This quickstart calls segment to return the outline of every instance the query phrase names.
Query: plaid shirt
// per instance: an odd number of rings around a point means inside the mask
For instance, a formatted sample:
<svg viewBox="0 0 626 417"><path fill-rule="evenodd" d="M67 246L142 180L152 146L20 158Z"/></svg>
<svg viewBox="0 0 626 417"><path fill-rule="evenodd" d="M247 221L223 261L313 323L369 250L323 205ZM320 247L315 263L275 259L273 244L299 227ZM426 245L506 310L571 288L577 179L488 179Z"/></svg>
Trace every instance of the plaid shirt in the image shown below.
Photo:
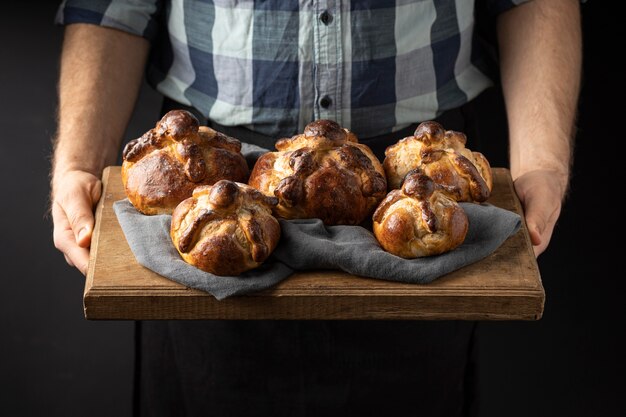
<svg viewBox="0 0 626 417"><path fill-rule="evenodd" d="M302 131L306 124L315 119L332 119L364 138L392 132L418 122L435 118L444 111L461 105L474 98L492 83L480 65L481 55L474 41L474 0L357 0L353 1L273 0L263 1L203 0L66 0L60 5L56 19L57 24L88 23L115 28L145 37L152 42L152 51L147 73L147 81L162 94L178 102L195 107L208 118L222 125L245 127L272 137L290 136ZM487 10L496 14L524 0L487 0Z"/></svg>

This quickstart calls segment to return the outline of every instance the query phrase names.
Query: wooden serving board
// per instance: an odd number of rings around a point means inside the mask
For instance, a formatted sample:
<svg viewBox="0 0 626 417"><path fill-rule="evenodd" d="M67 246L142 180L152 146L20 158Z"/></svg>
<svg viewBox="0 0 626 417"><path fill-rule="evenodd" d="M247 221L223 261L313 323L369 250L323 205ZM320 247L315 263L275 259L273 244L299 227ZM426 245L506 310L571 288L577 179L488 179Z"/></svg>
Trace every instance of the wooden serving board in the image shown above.
<svg viewBox="0 0 626 417"><path fill-rule="evenodd" d="M110 320L189 319L372 319L378 320L397 319L526 320L538 320L542 317L545 295L538 268L525 224L497 250L487 258L442 277L427 285L398 283L354 276L338 271L316 271L294 274L271 289L249 295L232 297L218 302L211 294L189 288L161 276L138 264L127 243L112 206L114 202L125 198L119 166L105 168L103 175L103 194L96 211L96 221L84 296L85 318ZM514 191L509 171L504 168L494 168L494 188L489 203L522 214L521 206Z"/></svg>

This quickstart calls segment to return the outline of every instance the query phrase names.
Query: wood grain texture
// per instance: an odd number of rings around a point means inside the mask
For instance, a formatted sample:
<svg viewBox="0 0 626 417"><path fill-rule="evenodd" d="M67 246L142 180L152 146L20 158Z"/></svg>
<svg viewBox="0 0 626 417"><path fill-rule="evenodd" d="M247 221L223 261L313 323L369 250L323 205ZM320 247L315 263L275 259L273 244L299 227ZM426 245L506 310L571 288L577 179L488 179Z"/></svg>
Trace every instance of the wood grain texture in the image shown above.
<svg viewBox="0 0 626 417"><path fill-rule="evenodd" d="M125 198L119 166L105 168L103 175L103 195L96 209L96 222L84 295L85 318L89 319L124 320L171 319L385 319L468 320L539 320L543 313L545 295L536 261L525 224L497 250L487 258L442 277L427 285L399 283L353 276L339 271L316 271L294 274L271 289L249 295L233 297L220 301L207 293L186 287L152 272L137 263L126 241L112 207L114 202ZM494 188L489 203L522 214L521 205L514 192L509 170L502 168L494 168Z"/></svg>

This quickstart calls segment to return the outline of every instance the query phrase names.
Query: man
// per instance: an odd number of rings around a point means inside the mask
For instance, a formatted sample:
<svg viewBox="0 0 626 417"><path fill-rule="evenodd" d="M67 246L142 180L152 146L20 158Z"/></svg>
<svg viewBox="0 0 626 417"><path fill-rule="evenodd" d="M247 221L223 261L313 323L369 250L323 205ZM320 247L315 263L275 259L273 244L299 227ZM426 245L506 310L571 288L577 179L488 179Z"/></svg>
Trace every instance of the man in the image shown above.
<svg viewBox="0 0 626 417"><path fill-rule="evenodd" d="M216 2L134 2L132 6L120 1L66 2L60 10L59 21L66 24L59 85L59 119L52 171L52 209L55 244L71 265L86 273L95 205L101 196L101 169L115 162L123 133L131 114L149 55L148 81L166 96L166 107L188 105L209 119L208 123L241 139L266 144L274 138L296 133L312 119L329 118L354 131L362 142L380 150L399 139L418 122L441 117L445 128L464 130L451 114L464 114L462 109L490 85L477 62L481 50L473 48L473 2L407 1L389 5L384 2L308 2L244 3ZM141 397L155 396L164 401L144 401L142 411L158 415L181 403L189 411L203 408L218 412L254 410L295 416L363 407L363 412L375 410L374 392L383 393L386 410L408 408L407 394L422 393L411 409L434 415L459 415L467 406L464 395L473 331L473 323L305 323L289 322L217 323L147 323L142 333L144 349ZM547 248L568 187L581 62L580 10L576 0L534 0L516 7L511 1L489 1L485 10L496 12L500 78L504 95L509 130L510 168L537 257ZM156 379L173 381L170 388L160 389L148 383ZM259 343L259 352L240 345ZM292 398L280 401L281 393Z"/></svg>

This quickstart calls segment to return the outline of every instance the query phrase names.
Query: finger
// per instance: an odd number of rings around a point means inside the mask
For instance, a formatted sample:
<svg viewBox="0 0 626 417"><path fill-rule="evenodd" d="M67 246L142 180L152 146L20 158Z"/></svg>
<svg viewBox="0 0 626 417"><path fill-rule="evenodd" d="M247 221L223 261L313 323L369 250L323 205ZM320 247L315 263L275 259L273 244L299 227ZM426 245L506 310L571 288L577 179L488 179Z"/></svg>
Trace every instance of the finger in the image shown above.
<svg viewBox="0 0 626 417"><path fill-rule="evenodd" d="M69 265L73 267L75 266L71 260L68 256L64 254L64 257L65 259L68 264Z"/></svg>
<svg viewBox="0 0 626 417"><path fill-rule="evenodd" d="M72 230L67 230L59 232L55 231L54 234L55 246L63 253L68 264L75 267L85 274L87 270L89 261L89 250L78 246L74 240Z"/></svg>
<svg viewBox="0 0 626 417"><path fill-rule="evenodd" d="M57 203L53 203L52 210L53 221L54 225L53 236L55 247L63 253L68 264L75 267L85 274L87 270L89 261L89 250L81 247L77 245L74 234L62 208Z"/></svg>
<svg viewBox="0 0 626 417"><path fill-rule="evenodd" d="M68 195L62 203L62 208L73 232L75 241L78 246L85 248L89 247L94 224L93 207L94 197L99 198L100 188L99 183L98 186L92 188L88 193L80 192L75 192Z"/></svg>
<svg viewBox="0 0 626 417"><path fill-rule="evenodd" d="M545 229L545 222L541 220L541 218L533 215L527 212L526 215L526 222L530 238L532 244L536 246L541 245L543 232Z"/></svg>
<svg viewBox="0 0 626 417"><path fill-rule="evenodd" d="M76 267L83 275L87 274L89 263L89 250L78 246L74 246L69 249L68 256L70 259L72 266Z"/></svg>
<svg viewBox="0 0 626 417"><path fill-rule="evenodd" d="M537 245L533 246L533 249L536 257L537 257L546 250L550 242L552 234L554 229L555 223L549 223L542 234L540 238L541 242Z"/></svg>
<svg viewBox="0 0 626 417"><path fill-rule="evenodd" d="M544 204L534 204L533 199L528 199L526 206L525 217L534 251L536 256L540 254L547 248L555 226L556 221L560 212L560 204L553 208L548 207Z"/></svg>

